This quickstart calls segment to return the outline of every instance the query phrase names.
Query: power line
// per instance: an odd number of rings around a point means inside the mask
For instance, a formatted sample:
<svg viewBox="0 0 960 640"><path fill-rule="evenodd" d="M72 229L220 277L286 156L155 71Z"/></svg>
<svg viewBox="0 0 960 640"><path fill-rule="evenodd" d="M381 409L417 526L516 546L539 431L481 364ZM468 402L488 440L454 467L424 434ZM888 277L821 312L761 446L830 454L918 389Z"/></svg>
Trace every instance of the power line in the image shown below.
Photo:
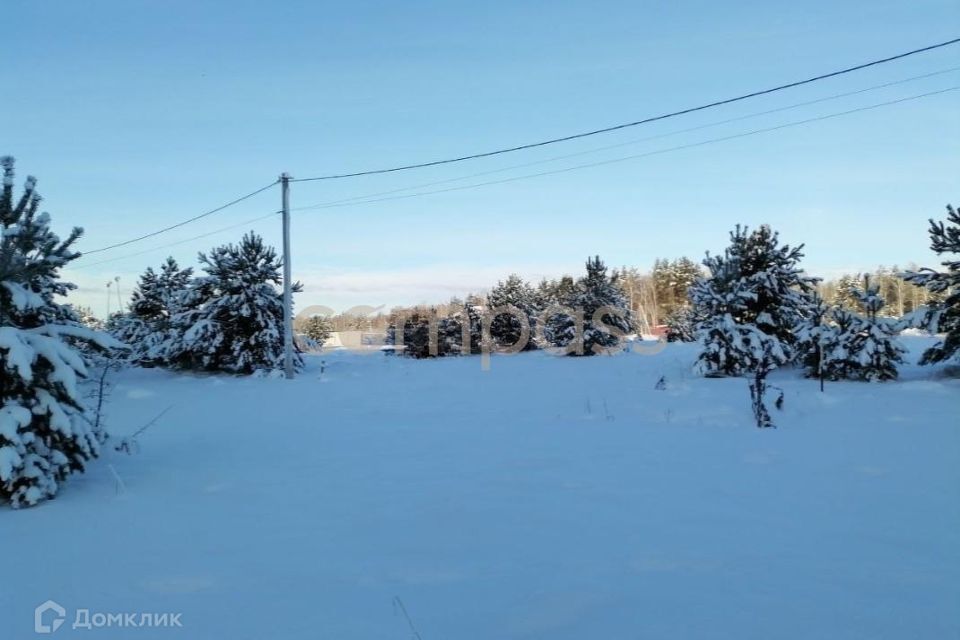
<svg viewBox="0 0 960 640"><path fill-rule="evenodd" d="M736 102L838 76L951 45L960 42L960 38L951 40L876 60L802 80L686 109L618 125L539 142L482 153L423 163L376 170L296 179L290 180L296 182L326 180L388 173L453 163L530 149L614 131L670 118ZM83 255L89 255L132 244L173 230L209 216L257 195L269 189L280 181L274 181L258 189L198 215L175 224L125 241L83 252ZM460 188L451 188L430 193L456 190ZM513 181L509 179L486 184L492 184ZM381 200L365 200L357 203L374 202ZM405 198L427 194L411 194ZM312 208L325 208L329 205L321 205ZM461 188L474 188L469 185ZM545 172L543 175L555 172Z"/></svg>
<svg viewBox="0 0 960 640"><path fill-rule="evenodd" d="M248 194L244 195L216 208L175 224L147 234L125 241L92 250L80 252L84 255L94 254L135 243L145 239L159 235L209 216L257 195L273 187L279 181L274 181L269 184Z"/></svg>
<svg viewBox="0 0 960 640"><path fill-rule="evenodd" d="M375 203L470 189L512 182L623 162L630 160L699 147L714 143L732 140L853 114L941 94L960 89L959 85L944 89L879 103L853 109L740 133L628 156L553 170L490 181L430 191L337 204L332 204L317 208L333 208Z"/></svg>
<svg viewBox="0 0 960 640"><path fill-rule="evenodd" d="M78 266L73 268L77 270L81 270L111 262L122 260L147 254L156 251L180 245L227 231L251 224L277 216L281 212L272 212L272 213L218 229L202 234L164 245L150 248L137 252Z"/></svg>
<svg viewBox="0 0 960 640"><path fill-rule="evenodd" d="M960 38L950 40L879 59L805 79L685 109L612 126L538 142L440 160L399 166L390 168L326 175L316 177L293 179L292 182L320 181L389 173L454 163L493 156L545 146L615 131L696 112L804 85L912 56L958 43Z"/></svg>
<svg viewBox="0 0 960 640"><path fill-rule="evenodd" d="M604 151L700 130L829 101L861 94L872 91L953 72L960 71L960 66L941 70L842 93L835 94L820 98L704 124L586 150L476 173L404 187L292 208L291 211L297 211L330 208L336 205L345 205L355 202L416 189L424 188L501 173L517 169L546 164L557 161L597 153Z"/></svg>

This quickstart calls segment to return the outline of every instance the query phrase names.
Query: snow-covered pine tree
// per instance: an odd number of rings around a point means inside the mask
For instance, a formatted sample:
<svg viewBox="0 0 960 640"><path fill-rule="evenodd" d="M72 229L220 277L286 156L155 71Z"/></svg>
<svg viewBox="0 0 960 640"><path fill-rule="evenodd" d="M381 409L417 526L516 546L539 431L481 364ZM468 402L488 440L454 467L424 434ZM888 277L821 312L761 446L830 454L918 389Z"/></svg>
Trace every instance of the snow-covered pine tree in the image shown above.
<svg viewBox="0 0 960 640"><path fill-rule="evenodd" d="M157 274L150 266L140 277L131 297L127 312L112 318L110 323L111 333L118 339L131 347L130 361L142 365L153 365L164 364L163 346L171 337L172 319L180 310L180 301L185 294L193 274L192 268L181 269L174 258L168 257Z"/></svg>
<svg viewBox="0 0 960 640"><path fill-rule="evenodd" d="M802 255L802 247L779 246L778 234L765 225L752 232L738 225L730 235L731 243L722 256L707 256L703 263L710 273L709 277L698 279L690 289L690 298L700 319L696 328L704 346L697 362L706 375L739 375L754 370L767 357L772 366L780 366L792 361L797 355L795 330L808 314L816 279L804 276L798 266Z"/></svg>
<svg viewBox="0 0 960 640"><path fill-rule="evenodd" d="M230 244L214 248L207 254L200 253L199 260L206 275L195 278L179 302L181 309L172 319L173 329L163 348L166 361L173 367L244 374L282 369L284 362L283 297L280 290L282 261L278 258L274 249L265 245L261 237L251 232L244 236L238 245ZM297 367L303 365L299 352L294 353L294 362ZM293 285L294 291L300 291L299 283Z"/></svg>
<svg viewBox="0 0 960 640"><path fill-rule="evenodd" d="M754 323L749 321L750 313L749 305L756 297L746 282L741 279L739 259L731 256L721 257L707 257L705 263L711 271L711 277L698 281L691 289L691 298L702 319L694 327L703 347L698 359L698 365L707 376L738 376L754 370L766 359L778 366L790 360L778 339L763 332Z"/></svg>
<svg viewBox="0 0 960 640"><path fill-rule="evenodd" d="M581 339L583 348L572 348L568 355L595 355L617 347L623 336L632 332L632 319L627 298L618 283L615 275L607 276L607 268L598 255L586 261L586 273L568 293L562 304L582 314L583 324ZM568 347L578 338L575 318L564 314L553 314L546 321L545 341L551 346Z"/></svg>
<svg viewBox="0 0 960 640"><path fill-rule="evenodd" d="M96 331L104 331L104 322L95 316L91 308L83 305L73 305L72 308L76 320L86 327Z"/></svg>
<svg viewBox="0 0 960 640"><path fill-rule="evenodd" d="M140 277L137 284L132 293L128 306L131 313L145 320L152 320L163 314L164 306L158 283L160 279L152 267L148 267Z"/></svg>
<svg viewBox="0 0 960 640"><path fill-rule="evenodd" d="M835 351L838 341L838 330L836 325L832 323L832 309L818 294L814 293L808 315L799 325L797 331L797 343L801 361L806 368L806 377L829 377L827 365ZM821 362L825 366L821 370Z"/></svg>
<svg viewBox="0 0 960 640"><path fill-rule="evenodd" d="M690 303L676 308L667 315L665 319L666 328L666 338L668 342L695 342L697 339L696 327L698 319L695 313L695 309Z"/></svg>
<svg viewBox="0 0 960 640"><path fill-rule="evenodd" d="M67 340L89 342L106 349L115 345L109 337L82 326L69 306L57 304L56 296L66 295L75 286L59 280L59 269L81 255L70 248L83 231L75 227L63 242L51 231L49 214L39 212L40 199L34 177L28 177L21 198L13 199L14 159L8 156L0 159L3 171L3 186L0 198L0 499L16 507L33 505L56 494L60 485L71 472L83 471L85 464L97 455L106 433L90 424L89 412L78 391L78 381L87 374L83 358Z"/></svg>
<svg viewBox="0 0 960 640"><path fill-rule="evenodd" d="M703 275L699 266L693 260L684 257L675 260L659 259L655 260L651 275L656 296L656 303L659 308L659 317L665 318L676 313L680 309L688 305L688 290L697 279Z"/></svg>
<svg viewBox="0 0 960 640"><path fill-rule="evenodd" d="M867 281L865 289L859 292L858 298L860 307L865 310L856 332L842 336L842 343L849 359L855 363L852 373L859 379L870 381L884 381L894 379L898 376L897 364L903 364L903 356L906 352L898 338L898 323L892 319L879 315L886 303L880 295L877 283L872 285Z"/></svg>
<svg viewBox="0 0 960 640"><path fill-rule="evenodd" d="M445 318L439 318L436 308L417 307L412 309L396 310L391 313L391 318L386 333L385 344L403 348L398 353L404 356L419 359L443 356L448 354L443 333ZM401 345L397 335L398 331L402 331L403 340Z"/></svg>
<svg viewBox="0 0 960 640"><path fill-rule="evenodd" d="M448 317L440 319L438 329L439 347L440 355L479 354L483 351L482 318L481 312L485 309L482 301L475 296L468 296L462 307L453 311ZM469 337L469 349L465 350L463 346L465 337Z"/></svg>
<svg viewBox="0 0 960 640"><path fill-rule="evenodd" d="M931 269L923 269L904 274L904 278L912 284L924 287L943 300L928 304L927 308L915 316L919 324L931 331L946 334L944 339L925 351L920 360L921 364L944 362L960 358L960 212L952 206L947 205L947 222L930 220L931 249L939 255L954 254L953 260L945 260L941 263L947 270L939 272Z"/></svg>
<svg viewBox="0 0 960 640"><path fill-rule="evenodd" d="M544 308L551 305L562 304L572 293L576 285L574 280L571 276L565 275L559 279L555 280L542 279L538 285L536 291L539 306Z"/></svg>
<svg viewBox="0 0 960 640"><path fill-rule="evenodd" d="M108 318L107 329L116 338L130 347L128 354L130 362L138 364L146 364L152 359L148 354L158 346L157 339L162 343L164 336L155 334L154 327L161 313L162 306L156 296L157 276L152 267L148 267L140 277L137 285L131 295L128 311L115 314Z"/></svg>
<svg viewBox="0 0 960 640"><path fill-rule="evenodd" d="M310 342L312 348L318 349L322 348L325 343L329 338L332 332L332 324L328 318L321 315L315 315L308 318L303 322L302 329L303 334Z"/></svg>
<svg viewBox="0 0 960 640"><path fill-rule="evenodd" d="M526 316L528 328L527 339L524 350L536 349L535 336L538 316L541 311L538 294L533 287L516 274L511 274L506 280L498 282L489 293L488 302L491 309L513 307ZM492 319L490 323L490 336L497 345L507 347L514 345L521 339L522 321L514 315L503 313Z"/></svg>
<svg viewBox="0 0 960 640"><path fill-rule="evenodd" d="M863 315L841 306L827 308L820 300L798 333L808 377L821 376L820 362L824 379L834 380L849 379L853 380L880 381L894 379L898 376L897 365L902 363L905 351L898 338L898 323L894 319L881 316L879 311L884 308L885 302L879 294L877 285L867 285L866 289L852 290L858 307L865 310Z"/></svg>
<svg viewBox="0 0 960 640"><path fill-rule="evenodd" d="M439 345L431 349L431 332L434 330L430 322L437 322L434 312L416 311L405 322L403 328L403 349L401 355L418 359L440 356ZM439 340L435 336L434 340Z"/></svg>
<svg viewBox="0 0 960 640"><path fill-rule="evenodd" d="M829 380L856 379L858 375L859 365L854 353L850 352L850 347L856 342L856 335L860 332L862 324L862 317L855 312L841 306L835 306L830 309L829 317L831 322L828 326L833 330L824 331L824 339L822 353L824 378Z"/></svg>
<svg viewBox="0 0 960 640"><path fill-rule="evenodd" d="M173 257L168 257L162 265L157 279L156 292L156 297L162 307L162 315L168 319L171 318L181 310L181 302L192 280L194 271L192 267L181 268Z"/></svg>
<svg viewBox="0 0 960 640"><path fill-rule="evenodd" d="M836 284L836 289L832 301L834 304L859 313L863 310L859 307L861 290L860 285L861 276L855 275L844 274L838 280Z"/></svg>

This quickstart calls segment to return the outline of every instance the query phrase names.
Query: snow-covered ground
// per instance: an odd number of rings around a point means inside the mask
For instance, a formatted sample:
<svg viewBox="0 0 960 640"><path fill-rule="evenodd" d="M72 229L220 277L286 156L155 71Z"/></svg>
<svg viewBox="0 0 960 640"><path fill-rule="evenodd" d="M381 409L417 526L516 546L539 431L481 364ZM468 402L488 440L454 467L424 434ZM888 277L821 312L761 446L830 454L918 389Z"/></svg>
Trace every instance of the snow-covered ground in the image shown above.
<svg viewBox="0 0 960 640"><path fill-rule="evenodd" d="M115 435L127 435L170 405L170 411L139 437L140 451L132 456L111 451L68 484L56 500L28 510L0 510L3 573L0 582L0 640L34 639L34 607L51 598L69 611L55 638L406 639L484 639L530 638L612 640L623 638L956 639L960 629L960 381L935 376L936 368L905 367L901 381L885 384L833 383L821 394L815 382L784 371L772 381L786 390L785 410L773 413L778 429L753 428L745 379L699 379L688 370L694 353L688 345L671 345L660 354L571 359L536 353L493 358L491 371L482 371L478 357L415 361L394 357L333 354L308 358L308 369L296 380L192 376L131 368L118 376L108 414ZM71 629L76 611L181 613L182 628ZM914 359L928 339L908 337ZM665 375L667 389L653 387Z"/></svg>

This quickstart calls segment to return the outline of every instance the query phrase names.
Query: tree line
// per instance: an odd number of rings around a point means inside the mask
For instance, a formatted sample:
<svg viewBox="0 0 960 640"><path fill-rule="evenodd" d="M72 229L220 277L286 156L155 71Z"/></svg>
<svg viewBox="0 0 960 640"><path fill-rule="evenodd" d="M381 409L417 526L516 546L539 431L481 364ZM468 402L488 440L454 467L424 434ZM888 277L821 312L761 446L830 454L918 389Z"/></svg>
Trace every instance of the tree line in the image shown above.
<svg viewBox="0 0 960 640"><path fill-rule="evenodd" d="M388 317L386 344L400 347L403 355L418 358L465 354L524 351L549 348L571 355L594 355L616 347L621 339L633 330L632 314L617 272L610 272L598 255L586 260L584 275L575 280L570 275L554 280L543 280L535 287L514 273L497 283L486 296L470 295L465 300L453 299L447 305L421 306L410 309L394 309Z"/></svg>

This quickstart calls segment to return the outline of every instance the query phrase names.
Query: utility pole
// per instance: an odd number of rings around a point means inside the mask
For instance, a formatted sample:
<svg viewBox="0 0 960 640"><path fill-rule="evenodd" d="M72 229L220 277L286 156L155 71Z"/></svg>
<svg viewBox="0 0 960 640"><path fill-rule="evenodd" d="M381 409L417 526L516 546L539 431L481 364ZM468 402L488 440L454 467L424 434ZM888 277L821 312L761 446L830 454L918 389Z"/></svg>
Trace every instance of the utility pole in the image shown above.
<svg viewBox="0 0 960 640"><path fill-rule="evenodd" d="M120 276L115 276L114 280L116 284L116 291L118 303L118 312L123 312L123 305L122 298L120 290Z"/></svg>
<svg viewBox="0 0 960 640"><path fill-rule="evenodd" d="M110 316L111 295L112 297L111 288L112 282L108 280L106 284L107 298L107 320L109 320Z"/></svg>
<svg viewBox="0 0 960 640"><path fill-rule="evenodd" d="M284 326L284 344L285 356L284 361L285 377L292 380L294 376L293 357L293 340L291 262L290 236L289 186L291 177L285 171L280 177L282 192L283 257L283 267L284 271L283 280Z"/></svg>

